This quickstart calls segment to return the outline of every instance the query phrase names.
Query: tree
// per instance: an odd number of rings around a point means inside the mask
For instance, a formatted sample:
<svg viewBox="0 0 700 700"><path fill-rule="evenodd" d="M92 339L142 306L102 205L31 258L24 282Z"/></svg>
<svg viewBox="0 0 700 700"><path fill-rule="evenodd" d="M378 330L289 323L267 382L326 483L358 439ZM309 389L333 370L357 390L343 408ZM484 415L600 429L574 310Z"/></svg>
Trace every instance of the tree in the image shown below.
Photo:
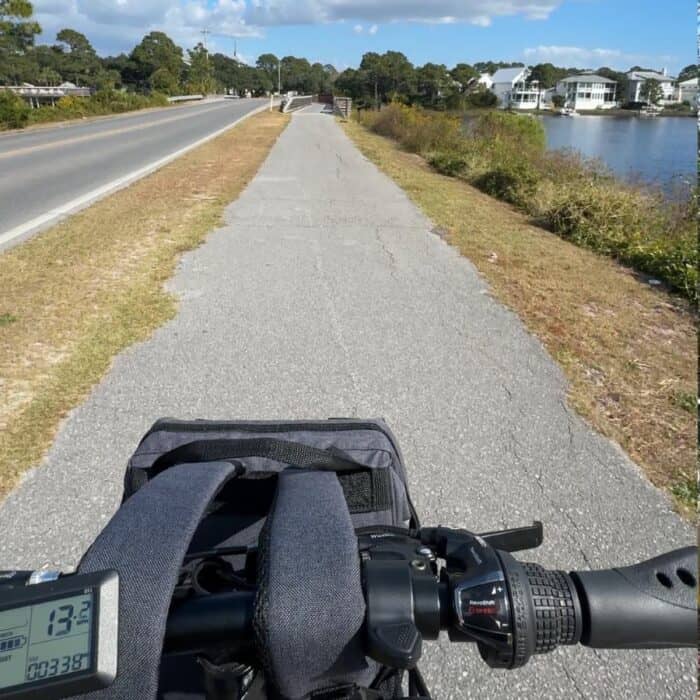
<svg viewBox="0 0 700 700"><path fill-rule="evenodd" d="M540 87L546 89L553 87L561 80L572 72L568 69L556 67L551 63L538 64L532 67L531 72L528 78L528 82L538 82Z"/></svg>
<svg viewBox="0 0 700 700"><path fill-rule="evenodd" d="M152 31L144 37L140 43L134 48L130 56L133 72L130 77L135 81L137 85L143 87L150 81L150 77L159 69L166 69L179 83L183 70L183 50L178 46L164 32Z"/></svg>
<svg viewBox="0 0 700 700"><path fill-rule="evenodd" d="M474 79L478 79L480 74L471 65L464 63L458 63L450 72L450 74L455 81L460 84L459 90L462 94L466 92L470 84Z"/></svg>
<svg viewBox="0 0 700 700"><path fill-rule="evenodd" d="M172 95L178 93L179 81L167 68L159 68L149 77L149 83L152 90L163 93L168 95Z"/></svg>
<svg viewBox="0 0 700 700"><path fill-rule="evenodd" d="M566 102L565 96L560 94L554 94L552 97L552 103L555 108L559 109L563 108Z"/></svg>
<svg viewBox="0 0 700 700"><path fill-rule="evenodd" d="M41 32L41 28L37 22L32 20L33 10L32 3L27 0L0 0L0 54L20 54L26 51L34 45L35 36Z"/></svg>
<svg viewBox="0 0 700 700"><path fill-rule="evenodd" d="M700 73L699 69L698 64L690 64L682 69L679 74L677 79L680 82L699 77Z"/></svg>
<svg viewBox="0 0 700 700"><path fill-rule="evenodd" d="M259 56L256 62L256 67L267 76L271 84L276 86L278 85L279 58L274 54L270 53L266 53Z"/></svg>
<svg viewBox="0 0 700 700"><path fill-rule="evenodd" d="M33 14L33 5L27 0L0 0L0 83L16 83L26 79L27 74L35 72L36 66L26 54L30 50L34 43L35 36L41 32L39 24L31 19Z"/></svg>
<svg viewBox="0 0 700 700"><path fill-rule="evenodd" d="M489 61L485 62L478 62L473 65L474 69L480 74L485 73L492 74L501 68L524 67L524 64L520 62L498 62Z"/></svg>
<svg viewBox="0 0 700 700"><path fill-rule="evenodd" d="M194 48L188 50L188 54L190 63L187 78L188 87L193 92L202 93L207 94L214 91L215 87L215 82L213 74L213 67L210 61L208 51L200 41Z"/></svg>
<svg viewBox="0 0 700 700"><path fill-rule="evenodd" d="M663 91L660 82L655 79L645 80L640 90L640 96L641 100L651 105L657 105L663 99Z"/></svg>
<svg viewBox="0 0 700 700"><path fill-rule="evenodd" d="M440 99L448 96L452 90L452 79L446 68L443 64L426 63L423 67L419 67L416 71L417 89L419 98L424 105L435 107Z"/></svg>
<svg viewBox="0 0 700 700"><path fill-rule="evenodd" d="M61 29L56 37L58 43L55 48L58 59L58 70L64 79L79 85L94 85L98 75L102 69L101 63L94 49L88 39L81 33L71 29Z"/></svg>

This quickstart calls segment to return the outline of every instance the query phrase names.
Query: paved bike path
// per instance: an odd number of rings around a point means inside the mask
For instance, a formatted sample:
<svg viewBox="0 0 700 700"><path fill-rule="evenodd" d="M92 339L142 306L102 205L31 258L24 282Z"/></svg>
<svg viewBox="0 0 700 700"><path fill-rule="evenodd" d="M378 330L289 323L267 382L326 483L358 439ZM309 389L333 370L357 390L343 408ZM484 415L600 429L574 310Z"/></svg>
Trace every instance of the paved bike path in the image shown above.
<svg viewBox="0 0 700 700"><path fill-rule="evenodd" d="M170 287L182 298L179 316L146 342L123 353L89 399L66 420L44 465L32 472L0 509L0 568L72 565L118 505L125 461L152 421L161 416L221 418L321 418L331 416L384 416L395 430L406 455L413 497L425 523L460 525L481 531L544 520L545 544L527 556L547 566L571 569L631 563L666 549L695 542L693 530L672 512L667 498L651 487L619 449L595 433L566 407L564 376L512 313L494 300L471 264L441 240L403 192L360 154L331 117L306 111L296 114L255 179L228 211L226 224L199 249L186 255ZM441 643L429 649L424 667L437 698L689 698L694 695L695 654L692 650L637 653L564 649L537 659L521 672L493 672L482 664L474 647Z"/></svg>

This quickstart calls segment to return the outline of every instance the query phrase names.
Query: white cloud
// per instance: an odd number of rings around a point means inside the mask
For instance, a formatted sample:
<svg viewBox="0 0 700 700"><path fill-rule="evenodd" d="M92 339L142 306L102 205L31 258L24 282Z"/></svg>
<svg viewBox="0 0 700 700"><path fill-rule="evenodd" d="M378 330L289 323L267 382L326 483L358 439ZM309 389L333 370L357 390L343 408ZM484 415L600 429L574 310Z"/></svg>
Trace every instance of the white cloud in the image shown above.
<svg viewBox="0 0 700 700"><path fill-rule="evenodd" d="M353 27L353 29L354 33L359 34L363 33L364 29L363 25L359 24L358 24Z"/></svg>
<svg viewBox="0 0 700 700"><path fill-rule="evenodd" d="M44 30L41 41L52 42L57 31L65 27L73 28L86 34L101 54L128 51L147 31L162 30L187 48L201 39L200 31L205 28L211 31L210 44L215 50L217 42L227 44L225 38L261 36L268 26L349 22L357 33L376 34L381 23L398 22L448 23L464 22L486 27L499 17L517 15L529 19L544 19L564 0L271 0L34 0L35 13Z"/></svg>
<svg viewBox="0 0 700 700"><path fill-rule="evenodd" d="M522 53L531 63L550 62L562 66L588 68L596 68L605 65L615 68L626 69L636 64L660 67L677 61L676 57L670 56L654 56L622 52L618 49L600 48L588 48L571 46L549 45L545 46L541 45L533 48L526 48Z"/></svg>
<svg viewBox="0 0 700 700"><path fill-rule="evenodd" d="M201 30L210 29L209 46L214 51L223 38L260 36L260 29L248 25L244 19L246 0L217 0L213 3L203 0L182 0L178 3L171 0L34 0L35 14L43 30L42 41L51 43L60 29L69 27L85 33L98 50L102 54L128 51L148 32L154 30L164 31L184 47L191 47L202 39Z"/></svg>
<svg viewBox="0 0 700 700"><path fill-rule="evenodd" d="M296 24L321 23L348 20L361 20L380 23L402 21L437 23L467 22L487 27L494 17L521 15L529 19L546 19L563 0L434 0L430 2L420 0L249 0L246 15L249 23L262 26Z"/></svg>

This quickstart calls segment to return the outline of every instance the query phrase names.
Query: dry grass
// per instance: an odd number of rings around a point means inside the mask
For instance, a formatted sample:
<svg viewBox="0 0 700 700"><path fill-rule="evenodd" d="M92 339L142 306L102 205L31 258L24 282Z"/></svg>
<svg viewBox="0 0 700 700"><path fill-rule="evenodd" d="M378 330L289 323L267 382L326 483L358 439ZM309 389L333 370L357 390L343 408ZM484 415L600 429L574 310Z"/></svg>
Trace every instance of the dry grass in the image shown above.
<svg viewBox="0 0 700 700"><path fill-rule="evenodd" d="M395 180L437 225L447 232L449 241L474 263L499 299L517 312L531 332L538 336L563 369L570 381L569 398L571 405L602 433L619 443L643 469L654 484L675 493L679 507L687 516L693 508L697 439L696 428L697 354L696 317L688 304L661 291L654 290L616 263L569 243L529 223L526 217L461 181L434 173L422 158L402 151L395 143L370 132L353 121L344 127L364 154Z"/></svg>
<svg viewBox="0 0 700 700"><path fill-rule="evenodd" d="M199 245L209 231L221 222L223 210L251 180L289 119L282 114L265 112L248 119L230 131L125 190L115 194L22 245L0 255L0 497L14 486L24 470L38 462L50 445L60 420L86 396L92 386L105 374L114 356L132 343L146 339L153 330L175 315L176 299L164 291L163 284L171 276L181 253Z"/></svg>

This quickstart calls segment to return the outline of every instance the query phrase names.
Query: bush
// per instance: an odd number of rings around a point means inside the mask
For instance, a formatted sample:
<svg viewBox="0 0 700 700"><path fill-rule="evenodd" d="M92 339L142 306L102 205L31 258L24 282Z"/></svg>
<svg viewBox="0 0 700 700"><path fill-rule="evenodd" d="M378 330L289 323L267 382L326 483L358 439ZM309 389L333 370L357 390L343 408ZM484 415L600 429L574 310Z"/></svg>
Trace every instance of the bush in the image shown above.
<svg viewBox="0 0 700 700"><path fill-rule="evenodd" d="M464 155L446 152L438 152L429 157L428 161L433 168L444 175L455 176L464 173L468 165L468 162Z"/></svg>
<svg viewBox="0 0 700 700"><path fill-rule="evenodd" d="M431 152L444 151L458 147L462 140L461 125L459 117L440 113L430 113L421 108L409 107L395 102L378 112L369 116L369 124L371 129L380 134L397 140L410 151L424 155Z"/></svg>
<svg viewBox="0 0 700 700"><path fill-rule="evenodd" d="M0 128L12 129L23 128L27 123L29 118L30 108L22 98L9 90L0 90Z"/></svg>
<svg viewBox="0 0 700 700"><path fill-rule="evenodd" d="M473 107L480 108L486 108L495 107L498 103L498 98L494 93L486 89L480 89L468 94L466 98L467 104Z"/></svg>
<svg viewBox="0 0 700 700"><path fill-rule="evenodd" d="M471 134L474 138L486 140L495 145L504 145L511 149L515 149L520 152L526 151L534 153L540 153L544 151L546 143L545 130L540 121L532 117L500 111L490 111L481 115L471 122Z"/></svg>
<svg viewBox="0 0 700 700"><path fill-rule="evenodd" d="M513 204L534 217L539 223L572 242L616 259L660 280L693 301L697 301L697 245L698 195L673 205L660 194L644 187L627 185L615 179L604 165L569 151L545 152L545 133L540 122L529 117L501 112L489 112L472 119L464 130L459 118L393 103L378 113L363 114L360 121L376 132L399 141L404 147L425 157L435 170L445 175L461 177L488 194Z"/></svg>
<svg viewBox="0 0 700 700"><path fill-rule="evenodd" d="M481 190L491 195L525 209L529 209L532 205L532 201L536 195L540 177L533 167L525 161L520 161L496 167L477 178L473 183Z"/></svg>

